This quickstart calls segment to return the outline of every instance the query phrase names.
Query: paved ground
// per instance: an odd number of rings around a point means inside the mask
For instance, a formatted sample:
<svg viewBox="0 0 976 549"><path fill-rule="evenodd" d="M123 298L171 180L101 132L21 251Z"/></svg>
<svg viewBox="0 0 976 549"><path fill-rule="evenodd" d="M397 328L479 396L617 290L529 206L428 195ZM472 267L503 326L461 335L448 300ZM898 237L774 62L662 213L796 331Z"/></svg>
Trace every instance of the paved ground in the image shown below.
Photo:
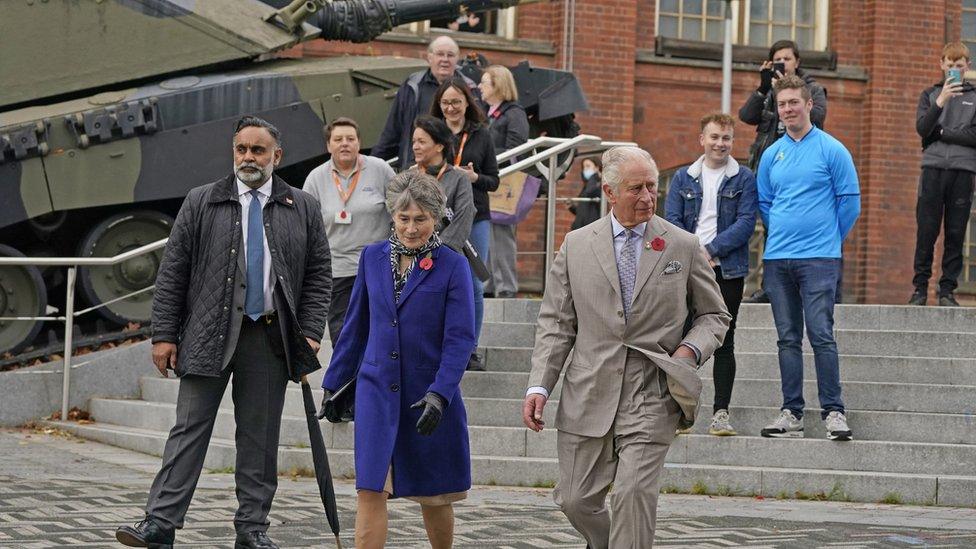
<svg viewBox="0 0 976 549"><path fill-rule="evenodd" d="M22 430L0 430L0 546L21 548L114 547L114 530L119 524L137 521L159 458L51 433ZM724 547L785 549L939 547L976 548L976 509L769 500L664 494L660 503L656 548L715 548ZM532 548L555 547L581 548L585 545L551 501L549 490L477 487L467 500L456 506L457 526L456 547ZM313 480L282 478L273 510L270 535L284 547L333 547ZM232 547L233 535L230 522L236 507L232 475L209 473L202 477L184 529L177 533L178 546ZM395 501L390 504L391 526L388 548L425 547L425 537L417 504ZM353 484L344 481L337 486L344 547L351 547L355 502Z"/></svg>

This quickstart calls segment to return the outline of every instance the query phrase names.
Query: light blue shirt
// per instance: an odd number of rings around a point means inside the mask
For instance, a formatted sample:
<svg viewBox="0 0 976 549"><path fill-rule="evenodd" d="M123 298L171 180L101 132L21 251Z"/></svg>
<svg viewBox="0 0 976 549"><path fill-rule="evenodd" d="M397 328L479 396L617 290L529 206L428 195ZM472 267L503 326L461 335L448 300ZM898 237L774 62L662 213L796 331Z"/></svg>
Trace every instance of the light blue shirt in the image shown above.
<svg viewBox="0 0 976 549"><path fill-rule="evenodd" d="M839 141L820 129L813 128L798 141L785 134L763 153L758 170L757 184L760 213L767 230L764 260L787 259L840 258L843 240L854 224L860 212L860 193L857 173L850 153Z"/></svg>
<svg viewBox="0 0 976 549"><path fill-rule="evenodd" d="M273 285L274 280L271 276L272 260L266 233L264 233L263 244L264 253L263 264L263 279L264 313L274 312ZM246 265L247 238L249 218L247 214L252 200L251 189L239 179L236 179L238 196L242 209L242 250ZM272 193L272 178L268 178L264 184L257 189L259 202L263 210L268 203Z"/></svg>
<svg viewBox="0 0 976 549"><path fill-rule="evenodd" d="M610 216L613 238L613 242L616 261L619 266L620 256L626 237L626 228L618 222L611 210ZM643 241L646 228L648 222L643 222L631 228L631 230L637 233L638 239L633 243L637 248L635 257L638 265L640 260L643 249Z"/></svg>

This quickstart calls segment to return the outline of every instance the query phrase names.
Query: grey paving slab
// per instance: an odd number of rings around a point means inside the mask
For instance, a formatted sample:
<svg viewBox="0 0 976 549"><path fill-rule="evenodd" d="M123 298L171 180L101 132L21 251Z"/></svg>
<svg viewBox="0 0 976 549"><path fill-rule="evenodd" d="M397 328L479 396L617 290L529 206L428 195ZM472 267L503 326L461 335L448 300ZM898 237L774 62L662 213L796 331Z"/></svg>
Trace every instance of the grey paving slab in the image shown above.
<svg viewBox="0 0 976 549"><path fill-rule="evenodd" d="M0 508L0 546L24 548L59 547L112 547L115 527L138 520L159 458L66 437L6 430L0 432ZM862 547L970 547L976 544L976 510L967 508L922 507L665 494L660 499L656 547L760 547L779 548ZM582 541L555 506L548 489L474 487L468 499L456 505L456 547L583 547ZM314 482L308 478L282 477L271 515L270 535L284 547L328 546L329 539ZM207 547L232 547L232 519L236 506L232 474L203 474L187 517L187 526L177 534L180 546ZM418 505L393 499L389 506L391 521L387 547L424 547L425 541ZM339 479L336 484L343 540L351 548L355 510L354 484Z"/></svg>

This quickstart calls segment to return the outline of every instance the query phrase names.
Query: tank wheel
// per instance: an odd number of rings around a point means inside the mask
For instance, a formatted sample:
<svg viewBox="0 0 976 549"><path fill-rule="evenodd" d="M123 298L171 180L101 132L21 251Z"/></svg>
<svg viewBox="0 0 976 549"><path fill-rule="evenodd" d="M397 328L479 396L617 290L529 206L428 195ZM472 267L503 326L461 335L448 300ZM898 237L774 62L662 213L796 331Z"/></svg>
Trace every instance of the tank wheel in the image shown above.
<svg viewBox="0 0 976 549"><path fill-rule="evenodd" d="M47 294L40 272L35 266L2 266L0 270L0 317L27 316L42 316L46 312ZM0 353L15 352L30 344L42 328L43 321L13 320L0 320ZM11 247L0 244L0 256L9 257L25 257L22 253Z"/></svg>
<svg viewBox="0 0 976 549"><path fill-rule="evenodd" d="M166 214L148 210L139 210L120 213L107 218L90 230L80 245L79 255L85 257L111 257L167 237L174 221ZM162 256L161 249L112 266L87 267L79 269L78 281L80 293L88 303L94 306L139 290L154 284ZM98 313L105 318L119 324L148 321L151 316L152 292L146 292L97 309Z"/></svg>

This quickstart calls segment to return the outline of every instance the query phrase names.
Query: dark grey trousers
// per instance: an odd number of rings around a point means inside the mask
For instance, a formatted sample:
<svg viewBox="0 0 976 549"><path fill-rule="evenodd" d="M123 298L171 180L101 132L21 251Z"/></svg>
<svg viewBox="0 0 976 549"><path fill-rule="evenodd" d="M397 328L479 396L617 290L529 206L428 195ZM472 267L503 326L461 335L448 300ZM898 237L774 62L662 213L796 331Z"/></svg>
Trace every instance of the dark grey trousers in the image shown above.
<svg viewBox="0 0 976 549"><path fill-rule="evenodd" d="M286 361L281 354L280 329L276 322L269 325L262 319L256 322L245 317L234 356L220 377L185 376L181 378L176 411L177 418L165 446L161 468L152 485L145 513L164 527L181 528L203 466L218 409L228 381L232 378L232 393L236 426L235 441L237 451L235 471L236 493L239 505L234 521L236 532L266 531L269 525L268 515L277 486L277 454L281 418L288 378Z"/></svg>

